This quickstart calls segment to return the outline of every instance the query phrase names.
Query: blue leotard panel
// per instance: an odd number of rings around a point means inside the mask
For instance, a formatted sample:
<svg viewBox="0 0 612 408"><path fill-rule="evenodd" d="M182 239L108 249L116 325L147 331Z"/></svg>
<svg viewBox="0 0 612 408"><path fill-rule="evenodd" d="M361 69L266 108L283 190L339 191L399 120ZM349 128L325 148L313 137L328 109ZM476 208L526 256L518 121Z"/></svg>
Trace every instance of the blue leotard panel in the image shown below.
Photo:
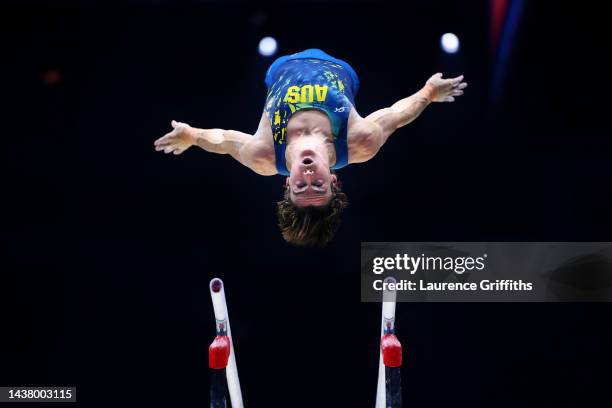
<svg viewBox="0 0 612 408"><path fill-rule="evenodd" d="M286 128L292 114L303 109L317 109L326 113L330 120L336 153L336 162L332 168L336 169L346 166L348 162L347 126L349 114L354 104L354 98L358 90L359 82L357 75L350 65L343 61L335 58L318 49L309 49L298 53L279 57L268 69L265 79L268 90L265 107L265 111L271 124L275 150L276 166L279 174L289 175L285 160L286 140Z"/></svg>

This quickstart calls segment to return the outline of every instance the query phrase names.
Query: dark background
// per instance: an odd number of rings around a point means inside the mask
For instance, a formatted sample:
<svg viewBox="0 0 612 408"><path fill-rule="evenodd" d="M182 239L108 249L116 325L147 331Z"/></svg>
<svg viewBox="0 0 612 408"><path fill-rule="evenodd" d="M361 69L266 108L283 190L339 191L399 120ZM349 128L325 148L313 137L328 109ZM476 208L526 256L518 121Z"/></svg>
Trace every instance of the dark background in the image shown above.
<svg viewBox="0 0 612 408"><path fill-rule="evenodd" d="M488 1L327 2L317 1L262 3L145 0L128 2L7 2L0 10L2 40L3 146L1 313L0 385L76 385L80 407L151 406L199 407L208 405L207 348L215 333L207 282L216 275L225 280L244 398L248 407L373 407L377 376L380 305L359 303L359 259L360 241L610 241L612 184L607 55L605 14L584 2L526 2L498 101L489 98L495 57L490 53ZM282 194L281 177L260 177L228 158L193 149L178 157L154 152L152 142L168 131L172 118L200 127L222 127L254 133L263 108L265 71L274 58L315 46L349 62L362 79L356 107L363 116L413 93L437 70L451 77L463 73L471 86L455 104L432 104L416 122L398 131L374 160L338 172L351 202L335 240L325 249L300 249L284 243L275 224L275 203ZM610 405L611 304L398 304L398 330L405 352L403 387L406 407L541 407ZM457 33L463 44L459 55L443 55L438 45L439 36L448 30ZM257 43L266 34L279 39L279 54L268 59L257 55Z"/></svg>

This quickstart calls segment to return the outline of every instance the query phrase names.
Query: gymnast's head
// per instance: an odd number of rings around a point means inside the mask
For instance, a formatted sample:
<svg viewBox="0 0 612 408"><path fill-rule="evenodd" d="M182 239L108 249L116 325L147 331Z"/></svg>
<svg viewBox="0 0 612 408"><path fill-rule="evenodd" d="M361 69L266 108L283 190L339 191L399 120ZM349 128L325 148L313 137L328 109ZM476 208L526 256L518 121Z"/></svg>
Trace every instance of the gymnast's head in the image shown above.
<svg viewBox="0 0 612 408"><path fill-rule="evenodd" d="M332 239L340 223L340 215L343 209L347 207L348 203L346 195L341 191L337 177L330 169L327 160L315 151L305 151L290 165L290 176L286 178L285 189L283 199L278 202L277 212L279 225L282 235L287 242L302 246L324 246Z"/></svg>

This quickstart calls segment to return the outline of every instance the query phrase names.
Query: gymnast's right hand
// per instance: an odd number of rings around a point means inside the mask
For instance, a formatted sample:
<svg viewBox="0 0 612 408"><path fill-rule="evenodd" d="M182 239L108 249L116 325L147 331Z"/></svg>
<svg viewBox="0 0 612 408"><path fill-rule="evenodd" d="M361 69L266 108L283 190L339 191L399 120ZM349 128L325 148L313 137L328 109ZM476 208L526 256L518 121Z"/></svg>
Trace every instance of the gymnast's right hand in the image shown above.
<svg viewBox="0 0 612 408"><path fill-rule="evenodd" d="M463 75L454 78L444 79L442 77L442 73L436 73L427 82L425 86L429 93L430 97L433 102L454 102L455 98L463 94L464 90L467 86L467 82L462 82L464 77Z"/></svg>
<svg viewBox="0 0 612 408"><path fill-rule="evenodd" d="M164 153L173 153L176 155L180 154L196 143L196 129L185 123L179 122L173 120L171 123L173 130L154 142L156 152L157 151L164 151Z"/></svg>

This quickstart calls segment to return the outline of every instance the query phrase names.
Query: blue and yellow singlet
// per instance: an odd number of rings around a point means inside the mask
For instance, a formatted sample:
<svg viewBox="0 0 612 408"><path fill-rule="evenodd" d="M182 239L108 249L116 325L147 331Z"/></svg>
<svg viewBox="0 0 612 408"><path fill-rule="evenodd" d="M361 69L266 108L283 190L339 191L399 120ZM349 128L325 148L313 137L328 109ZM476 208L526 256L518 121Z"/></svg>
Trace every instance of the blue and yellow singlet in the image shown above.
<svg viewBox="0 0 612 408"><path fill-rule="evenodd" d="M359 82L357 75L349 64L333 57L318 49L309 49L295 54L283 56L274 61L267 71L265 81L268 90L265 107L265 111L271 124L275 151L276 167L279 174L289 175L285 160L287 125L293 113L303 109L317 109L326 113L330 120L336 154L336 164L331 168L336 169L346 166L348 162L347 126L349 114L354 104L354 98L358 90Z"/></svg>

